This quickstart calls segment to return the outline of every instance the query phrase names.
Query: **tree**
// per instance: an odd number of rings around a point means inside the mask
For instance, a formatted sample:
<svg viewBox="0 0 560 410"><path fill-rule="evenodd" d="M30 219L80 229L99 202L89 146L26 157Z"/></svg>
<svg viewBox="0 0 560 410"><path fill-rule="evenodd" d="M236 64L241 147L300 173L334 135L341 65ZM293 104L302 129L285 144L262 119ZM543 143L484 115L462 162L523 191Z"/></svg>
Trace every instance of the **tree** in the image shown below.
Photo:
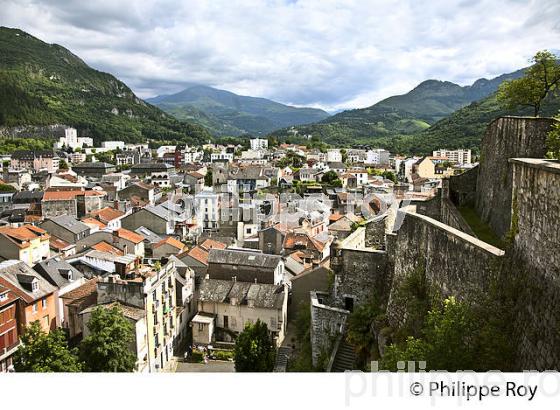
<svg viewBox="0 0 560 410"><path fill-rule="evenodd" d="M16 188L11 185L2 183L0 183L0 192L16 192Z"/></svg>
<svg viewBox="0 0 560 410"><path fill-rule="evenodd" d="M53 331L47 334L42 329L38 321L34 321L31 325L27 327L21 338L22 344L15 354L14 366L17 372L80 372L83 364L79 361L75 350L69 350L65 335L63 331L59 329Z"/></svg>
<svg viewBox="0 0 560 410"><path fill-rule="evenodd" d="M382 310L376 298L372 298L370 301L357 307L348 317L347 328L348 329L347 338L348 343L353 346L356 352L359 365L364 366L372 355L376 355L376 351L372 351L376 345L376 340L373 332L374 324L382 313Z"/></svg>
<svg viewBox="0 0 560 410"><path fill-rule="evenodd" d="M326 184L330 185L334 185L335 183L335 181L339 180L338 175L335 171L331 170L329 170L323 175L321 181Z"/></svg>
<svg viewBox="0 0 560 410"><path fill-rule="evenodd" d="M212 169L208 169L208 170L205 176L204 177L204 185L210 187L213 185L213 174Z"/></svg>
<svg viewBox="0 0 560 410"><path fill-rule="evenodd" d="M560 66L555 55L547 50L537 52L532 59L533 65L526 70L523 77L505 82L500 85L497 96L499 102L506 108L511 109L520 106L525 106L532 107L534 111L534 115L538 116L542 103L549 94L556 91L560 82Z"/></svg>
<svg viewBox="0 0 560 410"><path fill-rule="evenodd" d="M86 371L95 372L132 372L135 368L136 358L129 347L134 338L133 325L124 316L120 308L114 305L111 309L99 307L94 310L87 325L90 333L82 342L80 346L80 356L84 363Z"/></svg>
<svg viewBox="0 0 560 410"><path fill-rule="evenodd" d="M69 168L67 161L63 159L62 158L59 162L59 169L62 170L68 170Z"/></svg>
<svg viewBox="0 0 560 410"><path fill-rule="evenodd" d="M237 372L269 372L273 370L275 361L275 350L272 344L267 325L259 320L254 324L248 323L236 340L235 349L235 368Z"/></svg>
<svg viewBox="0 0 560 410"><path fill-rule="evenodd" d="M549 132L547 139L547 146L549 154L552 158L559 159L560 161L560 123L556 123L553 127L552 131Z"/></svg>

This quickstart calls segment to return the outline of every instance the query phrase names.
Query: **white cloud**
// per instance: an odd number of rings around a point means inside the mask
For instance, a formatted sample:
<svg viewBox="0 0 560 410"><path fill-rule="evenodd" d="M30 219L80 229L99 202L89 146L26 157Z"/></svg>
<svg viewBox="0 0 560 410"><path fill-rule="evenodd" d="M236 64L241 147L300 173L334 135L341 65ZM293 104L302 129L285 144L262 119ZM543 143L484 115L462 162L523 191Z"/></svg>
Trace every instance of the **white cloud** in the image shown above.
<svg viewBox="0 0 560 410"><path fill-rule="evenodd" d="M125 82L142 97L179 91L186 83L197 82L248 95L261 96L287 103L316 106L331 109L366 106L390 95L406 92L423 80L433 78L467 84L481 77L491 77L523 67L536 49L558 49L560 42L560 4L557 0L529 1L510 0L448 1L337 1L331 0L269 1L227 0L197 1L168 0L164 1L1 0L0 24L23 29L45 41L58 43L68 48L93 67L112 73Z"/></svg>

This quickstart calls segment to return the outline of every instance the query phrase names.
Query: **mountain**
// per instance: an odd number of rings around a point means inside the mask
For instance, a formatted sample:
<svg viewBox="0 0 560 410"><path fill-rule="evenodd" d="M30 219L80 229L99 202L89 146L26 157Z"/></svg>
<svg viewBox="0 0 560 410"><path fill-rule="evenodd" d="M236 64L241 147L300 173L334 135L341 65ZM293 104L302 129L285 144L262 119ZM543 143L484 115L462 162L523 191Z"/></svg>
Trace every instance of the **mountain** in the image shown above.
<svg viewBox="0 0 560 410"><path fill-rule="evenodd" d="M191 120L205 126L215 135L230 135L235 136L244 134L261 135L268 133L280 128L320 121L330 116L328 113L319 109L289 106L263 98L244 96L202 85L189 84L186 89L176 94L159 96L146 100L181 120Z"/></svg>
<svg viewBox="0 0 560 410"><path fill-rule="evenodd" d="M132 142L148 139L172 140L194 143L208 140L211 136L204 128L191 122L180 122L172 116L138 98L128 86L111 75L91 68L78 57L60 45L46 43L18 29L0 27L0 126L5 127L32 125L66 124L76 127L81 135L88 135L99 141L106 139L115 139Z"/></svg>
<svg viewBox="0 0 560 410"><path fill-rule="evenodd" d="M377 144L379 139L385 140L404 135L414 135L427 129L434 124L471 103L486 97L495 92L503 81L517 78L523 75L523 69L509 74L505 74L490 80L484 79L479 79L469 86L461 86L448 81L426 80L406 94L389 97L367 108L344 111L317 123L307 125L303 127L295 127L300 134L310 134L317 137L326 142L343 145L354 144ZM272 133L276 137L288 134L288 128Z"/></svg>

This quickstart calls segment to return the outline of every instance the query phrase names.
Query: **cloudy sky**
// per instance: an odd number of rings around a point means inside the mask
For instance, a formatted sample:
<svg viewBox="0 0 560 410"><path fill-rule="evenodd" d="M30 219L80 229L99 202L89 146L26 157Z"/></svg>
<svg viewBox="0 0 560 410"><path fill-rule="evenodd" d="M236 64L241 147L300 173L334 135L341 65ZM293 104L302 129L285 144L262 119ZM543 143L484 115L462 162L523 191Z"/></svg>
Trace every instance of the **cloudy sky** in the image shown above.
<svg viewBox="0 0 560 410"><path fill-rule="evenodd" d="M385 97L406 92L425 79L434 78L466 85L481 77L488 78L526 66L529 58L539 49L560 49L560 0L432 0L428 1L408 0L339 0L199 0L128 1L120 0L0 0L0 25L20 28L47 42L62 44L95 68L109 72L125 82L142 98L180 91L186 83L201 83L246 95L261 96L289 104L315 106L330 110L368 106Z"/></svg>

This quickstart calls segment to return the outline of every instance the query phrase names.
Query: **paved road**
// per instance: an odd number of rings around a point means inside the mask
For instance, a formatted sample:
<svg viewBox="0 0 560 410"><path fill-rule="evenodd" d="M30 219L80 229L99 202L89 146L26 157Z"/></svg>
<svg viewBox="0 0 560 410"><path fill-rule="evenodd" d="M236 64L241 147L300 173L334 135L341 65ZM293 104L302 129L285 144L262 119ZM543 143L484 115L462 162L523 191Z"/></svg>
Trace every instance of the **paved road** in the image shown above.
<svg viewBox="0 0 560 410"><path fill-rule="evenodd" d="M207 364L201 363L189 363L179 362L177 365L176 372L211 372L215 373L230 372L234 372L234 362L211 361Z"/></svg>

